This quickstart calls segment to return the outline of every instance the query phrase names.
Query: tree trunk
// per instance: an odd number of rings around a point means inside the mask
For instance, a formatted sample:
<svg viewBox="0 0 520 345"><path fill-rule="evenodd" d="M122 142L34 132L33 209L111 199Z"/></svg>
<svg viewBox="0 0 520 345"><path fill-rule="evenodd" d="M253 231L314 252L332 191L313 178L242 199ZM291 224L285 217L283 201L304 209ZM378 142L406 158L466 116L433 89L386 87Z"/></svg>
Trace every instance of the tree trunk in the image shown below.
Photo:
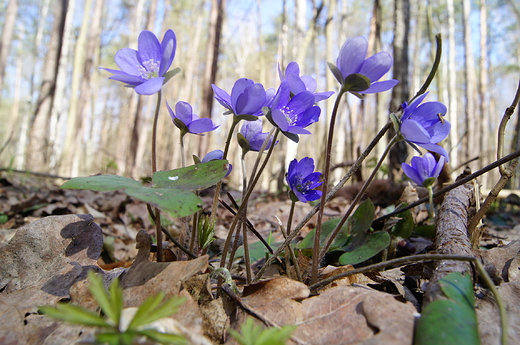
<svg viewBox="0 0 520 345"><path fill-rule="evenodd" d="M47 165L49 157L49 122L53 105L59 65L63 43L64 29L68 5L68 0L56 0L54 4L54 24L52 30L44 64L44 68L42 81L38 98L34 113L30 126L30 134L29 149L27 152L27 169L32 170L39 170L44 169Z"/></svg>
<svg viewBox="0 0 520 345"><path fill-rule="evenodd" d="M410 99L409 84L409 70L408 41L410 25L410 5L409 0L395 0L394 5L394 25L393 58L394 58L393 77L399 80L399 84L392 89L392 96L390 106L390 111L396 111L401 103ZM406 142L401 141L394 145L389 154L389 178L393 179L396 171L400 170L402 162L406 160L408 153ZM396 134L392 127L389 132L390 139Z"/></svg>
<svg viewBox="0 0 520 345"><path fill-rule="evenodd" d="M451 124L451 129L449 139L451 149L450 156L450 160L453 167L459 166L459 142L458 121L457 117L458 113L458 99L456 82L457 78L456 59L455 23L455 13L453 0L447 0L448 32L448 49L447 53L448 65L448 71L447 75L448 79L448 92L449 96L448 101L448 119Z"/></svg>
<svg viewBox="0 0 520 345"><path fill-rule="evenodd" d="M487 9L486 0L480 0L480 41L479 80L479 96L480 102L479 106L480 120L480 128L479 133L481 134L479 144L479 152L485 155L483 164L488 164L495 160L495 151L490 140L490 116L489 93L488 87L489 79L488 77L489 73L487 41ZM490 179L493 175L487 174L486 175L489 184L494 183Z"/></svg>
<svg viewBox="0 0 520 345"><path fill-rule="evenodd" d="M225 4L226 0L212 0L211 12L210 17L209 36L207 44L208 48L203 83L201 117L207 117L212 118L213 92L211 85L215 83L218 66L218 60L224 15ZM208 143L211 132L202 138L198 152L199 157L203 157L208 150Z"/></svg>
<svg viewBox="0 0 520 345"><path fill-rule="evenodd" d="M18 6L18 0L9 0L4 15L4 24L1 38L0 43L0 93L3 88L3 81L7 64L7 59L9 55L12 41L12 38L16 21Z"/></svg>
<svg viewBox="0 0 520 345"><path fill-rule="evenodd" d="M465 90L465 122L467 134L465 137L465 159L469 159L480 154L476 145L477 144L476 137L477 124L479 120L475 113L475 96L476 90L475 71L472 46L472 37L470 20L471 6L471 0L463 0L463 21L464 43L464 69L466 85Z"/></svg>

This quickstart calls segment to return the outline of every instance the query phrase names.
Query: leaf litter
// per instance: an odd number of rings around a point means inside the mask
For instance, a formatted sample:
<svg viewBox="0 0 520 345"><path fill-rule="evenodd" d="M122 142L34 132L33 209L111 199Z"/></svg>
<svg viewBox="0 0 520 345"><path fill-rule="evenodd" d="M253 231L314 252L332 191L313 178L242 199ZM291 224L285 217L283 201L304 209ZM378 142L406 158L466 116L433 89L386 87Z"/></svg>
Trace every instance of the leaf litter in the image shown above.
<svg viewBox="0 0 520 345"><path fill-rule="evenodd" d="M434 269L431 263L417 263L378 272L374 271L337 280L312 295L307 285L286 277L284 272L274 270L271 277L256 284L241 286L238 294L215 294L214 284L209 275L210 258L206 255L190 261L158 263L153 261L149 235L154 231L145 204L136 202L120 191L107 192L75 191L23 184L15 177L0 180L0 215L5 215L0 226L0 313L3 321L0 327L0 344L67 344L92 340L94 336L93 329L58 322L37 313L38 306L55 304L61 301L74 303L95 311L97 306L88 290L87 271L94 270L102 275L107 287L114 278L119 278L124 289L124 308L136 307L149 296L163 290L167 296L180 295L186 297L186 302L171 319L175 321L175 331L183 333L192 344L236 344L227 331L230 327L237 331L248 315L254 315L256 323L272 327L298 325L289 342L296 344L411 344L425 289ZM476 251L492 275L507 306L511 344L520 336L520 314L514 306L520 303L520 241L507 242L505 228L488 223L488 235L482 240L492 249ZM264 238L271 234L277 242L283 241L275 219L265 215L285 217L289 202L278 198L257 196L250 209L249 218ZM499 338L498 313L493 298L476 277L476 310L482 344L495 344ZM349 202L340 197L328 204L328 214L341 213ZM321 271L324 278L350 270L352 266L328 266ZM173 221L167 224L168 230L175 235L181 226ZM228 214L220 226L221 232L232 217ZM313 228L312 222L302 233L303 237ZM508 217L519 217L516 212L509 210ZM205 208L211 203L210 198L203 198ZM303 210L295 218L303 218L307 211ZM425 238L425 251L432 249ZM516 232L509 231L513 237L518 236Z"/></svg>

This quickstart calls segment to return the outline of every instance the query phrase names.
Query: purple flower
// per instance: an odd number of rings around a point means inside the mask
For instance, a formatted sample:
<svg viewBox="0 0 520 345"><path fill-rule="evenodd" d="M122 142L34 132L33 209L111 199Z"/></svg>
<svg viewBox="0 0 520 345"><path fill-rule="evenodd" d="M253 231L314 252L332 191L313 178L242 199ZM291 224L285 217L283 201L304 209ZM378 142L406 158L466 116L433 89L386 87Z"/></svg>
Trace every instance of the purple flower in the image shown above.
<svg viewBox="0 0 520 345"><path fill-rule="evenodd" d="M206 154L201 161L201 163L206 163L215 160L219 160L223 159L224 152L221 150L215 150ZM232 164L229 164L228 171L224 177L226 177L231 173L232 169Z"/></svg>
<svg viewBox="0 0 520 345"><path fill-rule="evenodd" d="M414 182L419 185L424 185L422 186L428 187L433 184L434 179L438 177L444 165L445 161L444 156L440 156L438 163L432 154L428 152L422 157L417 156L413 157L411 161L411 165L405 164L407 163L402 163L402 168L404 173Z"/></svg>
<svg viewBox="0 0 520 345"><path fill-rule="evenodd" d="M312 158L306 157L299 162L295 159L291 161L286 176L286 180L291 190L300 202L304 202L316 200L320 198L323 193L315 188L321 186L322 182L320 181L321 173L319 172L314 172L314 162Z"/></svg>
<svg viewBox="0 0 520 345"><path fill-rule="evenodd" d="M398 81L394 79L378 82L378 80L390 70L393 64L393 60L390 54L386 52L380 52L366 59L365 59L368 49L368 42L364 37L358 36L347 40L343 45L336 61L336 67L339 73L334 73L339 82L350 91L354 91L360 94L376 93L386 91L397 85ZM363 82L359 83L360 79L357 75L361 75L367 78L369 83Z"/></svg>
<svg viewBox="0 0 520 345"><path fill-rule="evenodd" d="M410 143L415 144L431 151L441 154L448 161L449 159L447 151L442 147L436 144L443 140L448 136L451 126L451 124L443 118L447 111L446 106L439 102L429 102L419 105L428 93L424 93L408 105L404 104L404 110L401 119L400 131L405 140Z"/></svg>
<svg viewBox="0 0 520 345"><path fill-rule="evenodd" d="M264 142L269 134L268 132L262 132L262 121L259 119L255 121L248 121L243 124L240 130L239 135L239 143L245 152L252 151L259 152ZM273 138L271 137L266 145L265 149L269 149L272 143Z"/></svg>
<svg viewBox="0 0 520 345"><path fill-rule="evenodd" d="M289 83L286 79L281 84L273 102L271 116L274 123L282 132L297 134L310 134L306 127L318 121L321 111L319 107L314 105L315 101L315 97L310 91L304 91L300 92L291 98L291 93Z"/></svg>
<svg viewBox="0 0 520 345"><path fill-rule="evenodd" d="M186 102L181 101L176 104L175 109L176 113L175 114L167 102L166 101L167 108L174 124L181 130L182 135L189 133L198 134L213 131L220 126L215 125L211 119L207 118L200 118L192 112L192 108L190 104Z"/></svg>
<svg viewBox="0 0 520 345"><path fill-rule="evenodd" d="M300 76L300 70L299 66L296 62L292 62L288 64L284 76L279 65L278 70L281 81L287 80L289 84L291 94L295 95L303 91L308 91L314 94L315 99L314 101L315 103L327 99L335 93L333 91L318 93L316 93L317 84L314 78L308 75Z"/></svg>
<svg viewBox="0 0 520 345"><path fill-rule="evenodd" d="M101 68L114 74L109 79L120 81L126 84L126 86L134 88L137 93L143 95L151 95L161 90L162 86L165 81L165 74L171 66L175 55L176 47L176 36L172 30L167 30L161 43L152 32L144 30L140 34L138 40L138 50L128 48L124 48L118 51L115 55L115 62L121 70Z"/></svg>
<svg viewBox="0 0 520 345"><path fill-rule="evenodd" d="M266 91L262 84L256 83L250 79L242 78L236 81L233 87L230 95L226 92L213 84L212 85L215 95L215 99L231 113L235 115L251 115L258 116L263 115L262 111L262 107L269 106L274 95L274 90L270 89Z"/></svg>

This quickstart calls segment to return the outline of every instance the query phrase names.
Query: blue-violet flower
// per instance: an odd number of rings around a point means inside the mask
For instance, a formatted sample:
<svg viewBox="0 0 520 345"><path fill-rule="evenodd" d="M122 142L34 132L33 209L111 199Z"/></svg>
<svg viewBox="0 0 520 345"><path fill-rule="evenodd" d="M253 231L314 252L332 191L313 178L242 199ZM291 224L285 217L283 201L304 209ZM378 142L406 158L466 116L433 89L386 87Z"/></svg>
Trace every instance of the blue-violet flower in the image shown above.
<svg viewBox="0 0 520 345"><path fill-rule="evenodd" d="M213 131L220 126L214 124L212 120L208 118L200 118L193 113L191 105L187 102L179 101L175 106L175 113L166 101L167 108L174 124L181 130L182 135L189 133L198 134Z"/></svg>
<svg viewBox="0 0 520 345"><path fill-rule="evenodd" d="M206 163L215 160L219 160L223 159L224 152L221 150L215 150L206 154L201 161L201 163ZM228 171L225 176L226 178L232 171L232 164L229 164Z"/></svg>
<svg viewBox="0 0 520 345"><path fill-rule="evenodd" d="M403 114L401 118L400 131L405 140L410 143L415 144L431 151L441 154L448 161L449 159L447 151L442 147L436 144L448 137L451 126L449 122L443 118L448 110L445 105L439 102L427 102L420 105L421 101L427 96L427 92L418 97L409 105L404 104Z"/></svg>
<svg viewBox="0 0 520 345"><path fill-rule="evenodd" d="M314 162L312 158L306 157L298 162L296 159L292 160L289 165L288 171L286 175L286 180L291 190L300 202L304 202L316 200L320 198L322 194L322 191L314 189L322 185L320 178L322 174L319 172L314 172Z"/></svg>
<svg viewBox="0 0 520 345"><path fill-rule="evenodd" d="M239 139L239 142L244 150L248 151L252 151L259 152L264 142L269 134L268 132L262 132L262 121L263 120L259 119L255 121L248 121L243 124L239 132L245 140L247 142L242 144ZM273 138L271 137L266 145L265 149L269 149L272 143ZM241 145L246 145L247 147L245 148Z"/></svg>
<svg viewBox="0 0 520 345"><path fill-rule="evenodd" d="M273 89L265 90L263 85L246 78L241 78L236 81L233 87L230 95L226 92L213 84L212 85L215 95L215 99L232 114L237 115L253 115L258 116L263 115L262 111L262 107L269 106L275 93Z"/></svg>
<svg viewBox="0 0 520 345"><path fill-rule="evenodd" d="M280 66L278 68L279 74L281 81L287 80L289 84L291 94L295 95L303 91L308 91L314 94L315 99L315 103L327 99L335 93L332 91L316 93L317 84L314 78L311 76L306 75L300 76L300 69L298 63L294 62L290 62L287 66L285 72L285 76L282 72Z"/></svg>
<svg viewBox="0 0 520 345"><path fill-rule="evenodd" d="M444 156L440 156L439 161L435 161L434 155L428 152L422 157L416 156L411 159L411 165L402 162L402 167L403 171L411 180L417 184L422 186L429 187L433 184L433 182L439 175L444 165L445 161Z"/></svg>
<svg viewBox="0 0 520 345"><path fill-rule="evenodd" d="M393 60L390 54L386 52L380 52L370 57L365 59L368 49L368 41L362 36L350 38L343 44L336 62L336 66L342 74L342 85L344 84L347 77L354 74L359 74L364 76L369 79L370 83L367 89L362 90L356 89L356 92L362 94L376 93L386 91L397 85L399 81L394 79L379 82L378 80L390 70L393 64Z"/></svg>
<svg viewBox="0 0 520 345"><path fill-rule="evenodd" d="M162 86L165 81L165 74L172 64L176 50L176 36L172 30L168 30L164 35L162 42L150 31L145 30L140 33L138 40L138 50L128 48L124 48L118 51L115 55L115 62L121 70L101 68L113 74L109 79L123 82L129 87L134 88L137 93L143 95L151 95L161 90Z"/></svg>
<svg viewBox="0 0 520 345"><path fill-rule="evenodd" d="M315 101L315 97L310 91L304 91L300 92L291 98L290 93L291 93L289 83L287 80L283 80L278 90L272 105L272 110L271 114L273 122L281 131L296 134L310 134L311 132L304 128L318 121L321 111L319 107L314 105Z"/></svg>

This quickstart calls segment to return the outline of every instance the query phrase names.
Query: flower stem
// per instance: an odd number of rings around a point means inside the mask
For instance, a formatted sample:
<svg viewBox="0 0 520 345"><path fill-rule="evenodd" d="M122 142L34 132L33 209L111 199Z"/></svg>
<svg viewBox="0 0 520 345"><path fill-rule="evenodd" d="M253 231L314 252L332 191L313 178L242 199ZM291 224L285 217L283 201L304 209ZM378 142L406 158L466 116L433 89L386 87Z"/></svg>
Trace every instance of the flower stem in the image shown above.
<svg viewBox="0 0 520 345"><path fill-rule="evenodd" d="M292 249L290 245L289 244L286 248L285 255L285 259L287 272L289 275L290 259L292 258L294 262L295 268L298 267L298 264L293 251L290 250ZM292 223L294 212L296 202L291 198L291 206L287 223L286 229L286 233L284 234L284 238L286 238L290 235ZM298 280L301 281L301 274L297 274L298 276ZM291 278L290 275L289 278ZM282 232L283 234L283 229Z"/></svg>
<svg viewBox="0 0 520 345"><path fill-rule="evenodd" d="M252 277L251 272L251 268L250 257L247 234L247 207L241 216L242 218L242 231L243 241L244 255L246 274L246 283L249 285L251 282ZM242 197L243 201L247 188L246 166L245 161L245 154L241 155L242 177L242 182L243 186ZM244 203L244 201L241 202Z"/></svg>
<svg viewBox="0 0 520 345"><path fill-rule="evenodd" d="M275 144L271 145L263 162L258 172L252 180L251 178L247 191L243 197L242 203L236 212L236 215L229 229L228 235L225 242L222 252L222 256L221 260L220 267L225 267L226 259L230 244L233 232L244 209L246 209L248 200L262 173L273 151ZM280 130L276 129L273 139L273 143L275 143ZM258 153L261 154L261 151Z"/></svg>
<svg viewBox="0 0 520 345"><path fill-rule="evenodd" d="M389 152L392 146L396 143L401 140L400 136L396 135L392 139L387 146L383 154L377 163L368 179L365 182L361 189L356 196L351 205L340 221L328 237L326 242L319 255L319 262L323 258L327 251L330 247L335 238L351 214L372 181Z"/></svg>
<svg viewBox="0 0 520 345"><path fill-rule="evenodd" d="M162 91L159 91L158 94L156 107L154 116L152 132L152 176L157 170L157 158L156 153L157 131L158 117L159 117L161 101L162 97ZM163 262L162 241L161 220L160 211L158 208L155 208L155 221L156 229L157 251L157 262Z"/></svg>
<svg viewBox="0 0 520 345"><path fill-rule="evenodd" d="M238 121L234 115L233 116L233 121L227 137L223 154L223 160L226 160L229 149L229 148L233 133L237 124L238 124L239 120ZM216 220L216 214L218 206L218 202L222 185L222 181L219 181L216 186L215 189L215 193L212 208L211 214L211 218L213 221Z"/></svg>
<svg viewBox="0 0 520 345"><path fill-rule="evenodd" d="M379 141L384 136L391 126L392 124L389 120L376 136L358 158L354 164L349 170L327 195L326 202L330 201L338 190L344 186L344 185L354 174L358 170L365 159L375 147ZM300 232L310 219L318 212L320 205L316 205L298 224L284 242L272 255L258 272L253 280L253 283L257 282L262 276L270 265L277 257L290 243Z"/></svg>
<svg viewBox="0 0 520 345"><path fill-rule="evenodd" d="M430 186L426 189L428 190L429 202L429 212L428 212L430 219L434 220L435 215L434 214L433 194L433 190L432 186Z"/></svg>
<svg viewBox="0 0 520 345"><path fill-rule="evenodd" d="M181 167L186 167L185 147L184 142L184 134L181 133L180 141L181 153Z"/></svg>
<svg viewBox="0 0 520 345"><path fill-rule="evenodd" d="M335 123L341 98L345 92L342 88L336 98L330 120L328 137L325 154L325 165L323 173L322 195L320 201L313 248L313 257L311 269L311 284L317 283L319 262L317 255L320 251L320 239L323 217L327 194L327 191L330 173L330 166L332 146Z"/></svg>

